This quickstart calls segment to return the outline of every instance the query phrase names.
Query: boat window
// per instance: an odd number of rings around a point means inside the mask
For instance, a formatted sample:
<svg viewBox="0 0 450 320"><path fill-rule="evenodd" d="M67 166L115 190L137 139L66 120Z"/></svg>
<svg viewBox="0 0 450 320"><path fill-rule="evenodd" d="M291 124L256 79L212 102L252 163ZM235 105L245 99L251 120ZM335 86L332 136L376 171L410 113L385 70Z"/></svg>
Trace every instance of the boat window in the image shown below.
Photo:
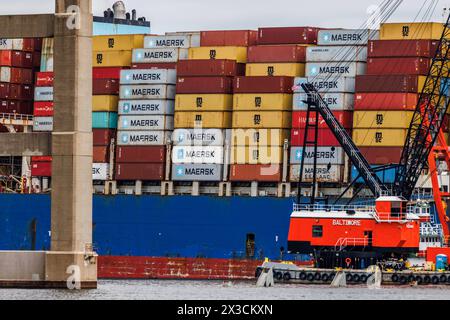
<svg viewBox="0 0 450 320"><path fill-rule="evenodd" d="M313 237L314 238L321 238L323 235L323 226L313 226L313 231L312 229Z"/></svg>
<svg viewBox="0 0 450 320"><path fill-rule="evenodd" d="M394 217L400 217L401 214L402 204L401 202L392 202L391 205L391 216Z"/></svg>

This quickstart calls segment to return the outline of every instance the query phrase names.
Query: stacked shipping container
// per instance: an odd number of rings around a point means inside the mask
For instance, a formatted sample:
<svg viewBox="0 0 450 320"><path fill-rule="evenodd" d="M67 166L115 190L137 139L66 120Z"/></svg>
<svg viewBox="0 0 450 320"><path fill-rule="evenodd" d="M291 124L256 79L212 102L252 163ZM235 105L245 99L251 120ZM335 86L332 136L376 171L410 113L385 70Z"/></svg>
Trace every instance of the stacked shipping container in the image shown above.
<svg viewBox="0 0 450 320"><path fill-rule="evenodd" d="M354 128L353 139L371 165L375 166L398 163L410 123L427 75L429 71L431 59L435 54L442 31L442 24L434 23L421 24L423 23L393 24L388 23L381 26L380 32L381 36L380 40L369 42L367 75L358 77L356 87L357 92L355 102ZM393 168L379 174L386 183L394 183L395 172ZM357 176L356 170L353 168L353 177Z"/></svg>
<svg viewBox="0 0 450 320"><path fill-rule="evenodd" d="M192 181L201 182L208 181L217 182L222 181L227 173L229 140L232 119L233 95L233 77L243 74L243 65L247 59L247 47L255 43L256 39L256 32L245 30L235 31L209 31L201 32L200 47L189 49L189 60L179 62L178 71L177 92L175 110L175 123L174 144L172 160L173 164L172 181Z"/></svg>
<svg viewBox="0 0 450 320"><path fill-rule="evenodd" d="M306 78L296 78L295 85L291 157L291 172L290 177L292 182L298 181L303 152L303 144L305 137L305 131L307 123L307 112L306 95L301 87L301 83L312 82L344 128L351 132L353 121L353 110L355 87L355 77L364 74L366 70L367 50L367 39L378 39L380 32L369 30L338 30L323 30L319 32L318 41L318 46L308 48L306 54ZM320 116L317 146L319 151L315 155L313 148L308 147L306 151L305 168L303 174L303 181L307 182L312 180L314 158L318 158L316 174L317 181L327 183L342 183L347 182L349 175L349 161L340 145L322 118ZM307 136L309 141L314 137L314 130L311 126ZM309 120L310 125L315 125L316 118L312 116Z"/></svg>

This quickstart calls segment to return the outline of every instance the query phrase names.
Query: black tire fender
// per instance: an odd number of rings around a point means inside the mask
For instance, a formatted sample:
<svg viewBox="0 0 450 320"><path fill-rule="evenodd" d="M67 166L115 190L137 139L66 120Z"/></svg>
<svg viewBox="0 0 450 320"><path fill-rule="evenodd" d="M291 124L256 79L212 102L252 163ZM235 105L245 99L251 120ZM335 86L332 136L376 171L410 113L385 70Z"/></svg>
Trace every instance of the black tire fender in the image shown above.
<svg viewBox="0 0 450 320"><path fill-rule="evenodd" d="M307 273L303 271L302 271L299 276L299 279L303 281L307 279Z"/></svg>
<svg viewBox="0 0 450 320"><path fill-rule="evenodd" d="M417 276L416 275L415 280L419 285L424 283L424 280L422 276Z"/></svg>
<svg viewBox="0 0 450 320"><path fill-rule="evenodd" d="M314 280L314 274L310 273L309 274L308 272L307 277L306 279L310 282L313 282Z"/></svg>
<svg viewBox="0 0 450 320"><path fill-rule="evenodd" d="M286 272L283 276L283 280L288 282L289 281L292 279L291 274L288 272Z"/></svg>
<svg viewBox="0 0 450 320"><path fill-rule="evenodd" d="M440 279L440 283L446 283L447 281L447 276L445 275L441 275Z"/></svg>
<svg viewBox="0 0 450 320"><path fill-rule="evenodd" d="M324 273L323 275L322 273L321 280L324 282L329 282L330 280L330 275L326 273Z"/></svg>
<svg viewBox="0 0 450 320"><path fill-rule="evenodd" d="M314 280L316 281L320 281L321 279L321 274L318 272L317 271L314 275Z"/></svg>
<svg viewBox="0 0 450 320"><path fill-rule="evenodd" d="M353 282L353 274L349 273L346 275L346 281L351 282Z"/></svg>
<svg viewBox="0 0 450 320"><path fill-rule="evenodd" d="M353 281L356 283L360 283L361 279L361 276L359 274L355 274L353 277Z"/></svg>
<svg viewBox="0 0 450 320"><path fill-rule="evenodd" d="M274 274L274 278L279 281L281 281L283 278L283 274L280 272L275 272Z"/></svg>
<svg viewBox="0 0 450 320"><path fill-rule="evenodd" d="M438 276L433 276L431 279L432 284L435 285L439 284L440 281Z"/></svg>
<svg viewBox="0 0 450 320"><path fill-rule="evenodd" d="M430 284L432 279L431 278L431 277L427 275L423 277L423 283L426 284Z"/></svg>
<svg viewBox="0 0 450 320"><path fill-rule="evenodd" d="M369 278L367 275L363 274L362 276L361 274L361 280L360 278L361 283L367 283L367 282Z"/></svg>
<svg viewBox="0 0 450 320"><path fill-rule="evenodd" d="M400 284L405 285L408 283L408 279L407 277L403 275L404 276L400 276L399 280Z"/></svg>
<svg viewBox="0 0 450 320"><path fill-rule="evenodd" d="M397 283L399 282L400 278L398 274L393 274L391 278L392 282Z"/></svg>

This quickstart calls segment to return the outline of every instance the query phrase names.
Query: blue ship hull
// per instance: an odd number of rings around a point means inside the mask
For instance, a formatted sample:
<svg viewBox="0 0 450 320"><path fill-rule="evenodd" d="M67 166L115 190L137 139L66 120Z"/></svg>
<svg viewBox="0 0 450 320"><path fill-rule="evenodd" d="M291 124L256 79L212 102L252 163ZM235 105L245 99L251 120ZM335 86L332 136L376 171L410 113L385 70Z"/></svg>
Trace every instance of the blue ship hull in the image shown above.
<svg viewBox="0 0 450 320"><path fill-rule="evenodd" d="M232 198L179 196L170 197L117 195L119 196L94 196L94 246L99 255L126 256L209 258L229 259L245 257L247 236L254 233L256 242L255 259L264 258L279 259L282 249L287 247L287 238L289 227L289 219L292 209L293 199L233 197ZM50 195L0 195L1 206L0 215L0 250L50 250ZM291 259L295 257L284 256L283 258Z"/></svg>

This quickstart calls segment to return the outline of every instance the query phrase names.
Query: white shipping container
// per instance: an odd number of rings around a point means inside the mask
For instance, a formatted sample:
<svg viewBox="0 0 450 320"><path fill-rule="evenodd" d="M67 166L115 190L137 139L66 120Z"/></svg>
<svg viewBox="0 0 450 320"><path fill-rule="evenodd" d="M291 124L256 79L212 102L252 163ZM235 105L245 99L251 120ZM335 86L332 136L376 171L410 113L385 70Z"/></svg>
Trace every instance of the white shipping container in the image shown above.
<svg viewBox="0 0 450 320"><path fill-rule="evenodd" d="M346 110L354 110L354 94L336 93L326 93L321 95L323 99L331 110L339 111ZM293 99L293 111L303 111L307 110L308 106L304 101L307 99L306 93L301 94L294 94Z"/></svg>
<svg viewBox="0 0 450 320"><path fill-rule="evenodd" d="M345 171L345 166L337 165L332 166L324 165L318 165L316 168L316 176L317 182L336 183L347 182L344 175ZM313 182L314 167L309 165L304 167L303 178L303 182ZM300 165L290 165L290 182L298 182L299 180Z"/></svg>
<svg viewBox="0 0 450 320"><path fill-rule="evenodd" d="M0 39L0 50L13 50L13 40L11 39L2 39L4 38Z"/></svg>
<svg viewBox="0 0 450 320"><path fill-rule="evenodd" d="M174 100L119 100L118 111L119 115L174 115L175 104Z"/></svg>
<svg viewBox="0 0 450 320"><path fill-rule="evenodd" d="M367 67L366 63L356 62L331 62L329 63L325 62L320 63L306 63L306 77L325 77L332 76L351 77L355 77L359 75L365 75Z"/></svg>
<svg viewBox="0 0 450 320"><path fill-rule="evenodd" d="M110 167L108 163L93 163L92 176L92 180L97 181L105 181L110 180Z"/></svg>
<svg viewBox="0 0 450 320"><path fill-rule="evenodd" d="M129 100L138 99L166 99L175 100L175 91L176 85L120 85L120 99L125 99Z"/></svg>
<svg viewBox="0 0 450 320"><path fill-rule="evenodd" d="M329 147L318 147L317 152L317 157L313 147L307 147L305 157L305 164L310 165L314 164L314 159L317 158L317 165L345 165L345 153L342 147ZM291 150L290 163L296 165L301 163L303 156L303 147L292 147Z"/></svg>
<svg viewBox="0 0 450 320"><path fill-rule="evenodd" d="M170 69L133 69L131 70L121 70L120 83L123 84L176 84L176 70Z"/></svg>
<svg viewBox="0 0 450 320"><path fill-rule="evenodd" d="M34 100L37 101L41 102L44 101L53 101L53 87L35 87L35 89Z"/></svg>
<svg viewBox="0 0 450 320"><path fill-rule="evenodd" d="M197 34L190 34L186 35L180 34L176 35L154 36L146 36L144 39L144 48L183 48L187 49L193 47L200 47L200 33Z"/></svg>
<svg viewBox="0 0 450 320"><path fill-rule="evenodd" d="M53 117L34 117L33 127L33 131L38 132L49 132L53 131Z"/></svg>
<svg viewBox="0 0 450 320"><path fill-rule="evenodd" d="M9 67L0 67L0 82L11 82L11 68Z"/></svg>
<svg viewBox="0 0 450 320"><path fill-rule="evenodd" d="M222 180L223 172L223 165L219 164L173 164L172 169L172 181L215 181L217 182Z"/></svg>
<svg viewBox="0 0 450 320"><path fill-rule="evenodd" d="M306 62L330 62L335 61L339 62L343 61L352 62L367 62L367 54L368 50L367 47L337 46L318 46L314 47L308 47L306 54Z"/></svg>
<svg viewBox="0 0 450 320"><path fill-rule="evenodd" d="M231 133L231 130L211 129L204 129L200 128L198 129L176 129L173 133L173 144L177 146L224 146L226 138L229 141Z"/></svg>
<svg viewBox="0 0 450 320"><path fill-rule="evenodd" d="M132 63L167 63L176 62L179 60L189 59L188 58L189 49L169 48L164 49L134 49L132 56Z"/></svg>
<svg viewBox="0 0 450 320"><path fill-rule="evenodd" d="M212 146L174 146L172 153L172 162L175 164L223 164L224 156L224 147Z"/></svg>
<svg viewBox="0 0 450 320"><path fill-rule="evenodd" d="M118 123L118 129L121 130L145 131L148 130L173 130L174 124L174 120L173 116L153 115L145 115L141 116L120 116Z"/></svg>
<svg viewBox="0 0 450 320"><path fill-rule="evenodd" d="M171 131L118 131L118 145L123 146L149 146L164 145L168 144L171 138Z"/></svg>
<svg viewBox="0 0 450 320"><path fill-rule="evenodd" d="M297 77L294 81L294 93L304 93L304 91L300 84L309 82L312 83L319 93L325 92L328 93L355 93L355 82L356 78L352 77L341 77L337 79L332 78L327 80L323 78L311 78Z"/></svg>
<svg viewBox="0 0 450 320"><path fill-rule="evenodd" d="M363 46L367 46L369 40L378 40L380 36L379 30L361 29L338 29L332 30L323 30L319 31L318 36L318 45L340 45L353 46L358 45Z"/></svg>

